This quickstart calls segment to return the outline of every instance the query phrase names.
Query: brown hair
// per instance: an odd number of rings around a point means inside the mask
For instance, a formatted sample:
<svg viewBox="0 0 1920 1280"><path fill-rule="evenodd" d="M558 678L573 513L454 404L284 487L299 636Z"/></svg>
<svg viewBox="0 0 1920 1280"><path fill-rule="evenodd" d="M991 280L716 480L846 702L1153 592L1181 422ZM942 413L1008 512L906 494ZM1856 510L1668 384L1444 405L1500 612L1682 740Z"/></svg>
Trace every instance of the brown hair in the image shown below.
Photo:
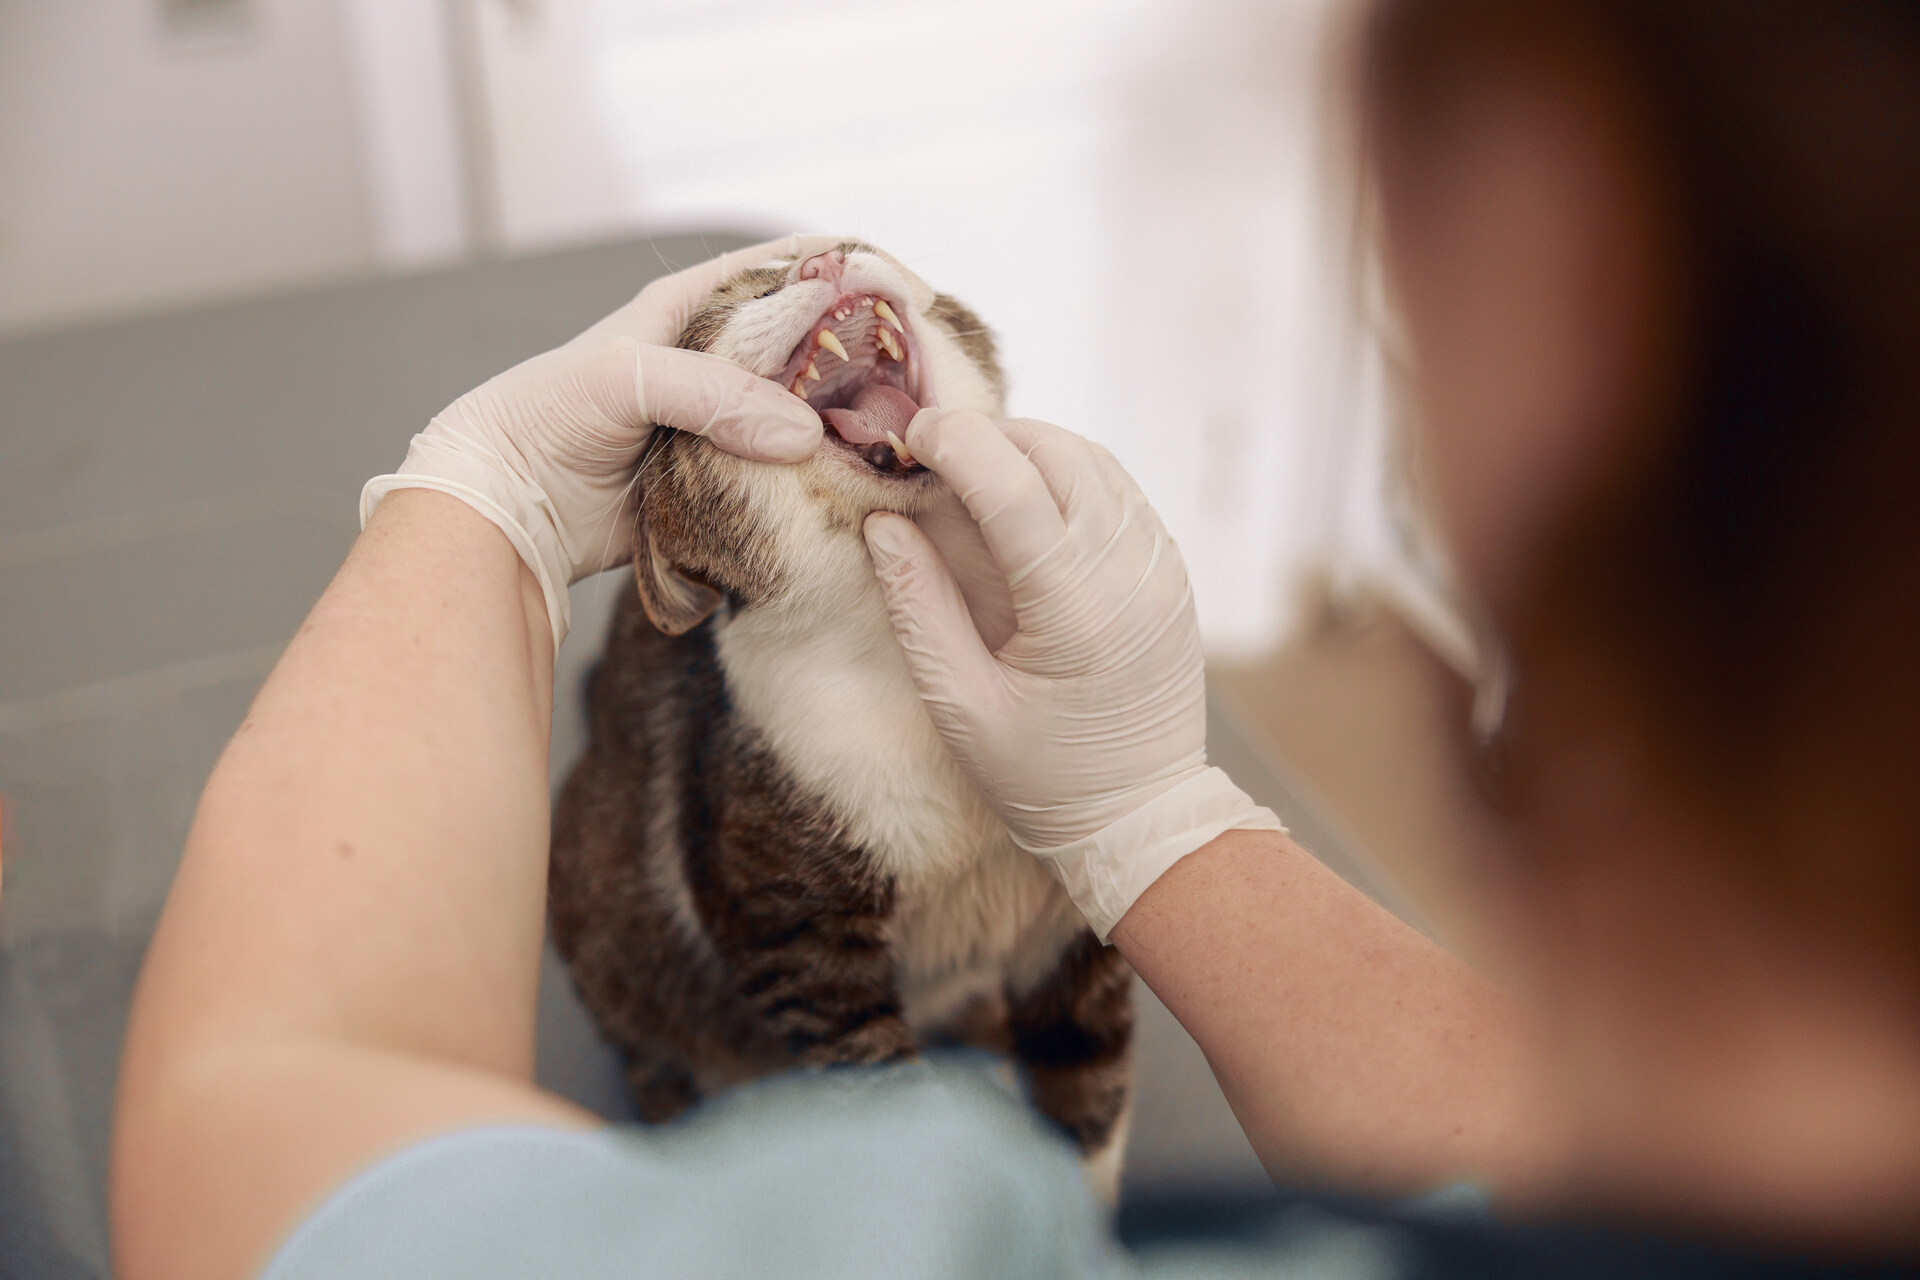
<svg viewBox="0 0 1920 1280"><path fill-rule="evenodd" d="M1604 67L1614 104L1622 105L1675 249L1673 348L1653 403L1652 445L1562 511L1520 589L1494 618L1514 657L1519 685L1504 748L1516 813L1542 863L1592 850L1597 738L1610 769L1624 769L1625 795L1706 832L1698 856L1782 917L1864 949L1920 992L1920 5L1893 0L1382 0L1371 13L1364 49L1364 111L1372 164L1416 155L1448 101L1490 75L1557 76L1573 65Z"/></svg>

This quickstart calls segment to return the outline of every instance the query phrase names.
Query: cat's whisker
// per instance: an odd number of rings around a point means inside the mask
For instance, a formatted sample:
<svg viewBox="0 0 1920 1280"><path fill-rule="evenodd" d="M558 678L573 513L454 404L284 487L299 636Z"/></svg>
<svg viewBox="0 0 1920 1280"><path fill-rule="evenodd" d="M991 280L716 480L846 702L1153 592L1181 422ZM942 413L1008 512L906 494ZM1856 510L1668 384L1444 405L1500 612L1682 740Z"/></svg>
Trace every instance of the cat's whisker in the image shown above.
<svg viewBox="0 0 1920 1280"><path fill-rule="evenodd" d="M627 500L639 484L648 462L643 446L643 456L633 475L621 490L595 518L596 524L604 520L607 524L607 531L600 559L603 565L610 556L613 541L619 532L618 514L626 509ZM599 602L602 585L596 582L595 603Z"/></svg>

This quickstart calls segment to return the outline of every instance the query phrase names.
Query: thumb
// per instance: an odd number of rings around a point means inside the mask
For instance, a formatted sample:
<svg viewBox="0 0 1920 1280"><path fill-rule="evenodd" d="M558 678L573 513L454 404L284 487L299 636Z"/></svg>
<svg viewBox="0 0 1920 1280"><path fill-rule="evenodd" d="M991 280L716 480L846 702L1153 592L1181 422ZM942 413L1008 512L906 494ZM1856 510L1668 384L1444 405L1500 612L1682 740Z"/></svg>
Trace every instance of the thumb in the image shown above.
<svg viewBox="0 0 1920 1280"><path fill-rule="evenodd" d="M637 412L641 420L703 435L728 452L757 461L791 463L808 458L822 441L821 418L807 403L778 384L759 377L721 357L677 348L640 345L633 383Z"/></svg>
<svg viewBox="0 0 1920 1280"><path fill-rule="evenodd" d="M756 461L792 463L810 456L822 440L821 420L803 399L725 359L704 353L643 345L621 336L582 339L527 360L455 402L464 417L497 417L514 424L507 433L518 448L544 447L565 464L588 475L629 468L655 426L666 426L705 436L724 450Z"/></svg>
<svg viewBox="0 0 1920 1280"><path fill-rule="evenodd" d="M998 663L979 636L958 583L933 544L911 520L891 512L876 512L866 519L863 529L892 625L907 659L917 690L953 747L955 735L971 736L966 728L983 707L999 702L1003 679Z"/></svg>

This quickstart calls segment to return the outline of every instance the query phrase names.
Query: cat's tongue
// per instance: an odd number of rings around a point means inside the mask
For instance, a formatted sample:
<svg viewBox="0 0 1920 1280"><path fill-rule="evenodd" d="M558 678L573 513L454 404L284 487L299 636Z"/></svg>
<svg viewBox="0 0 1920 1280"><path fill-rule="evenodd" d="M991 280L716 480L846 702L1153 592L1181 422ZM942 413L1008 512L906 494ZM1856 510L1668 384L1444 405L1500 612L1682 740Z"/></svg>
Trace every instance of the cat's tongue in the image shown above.
<svg viewBox="0 0 1920 1280"><path fill-rule="evenodd" d="M904 439L908 424L920 407L913 399L894 387L877 383L869 385L860 391L849 408L827 409L822 415L843 439L855 445L869 445L885 441L889 430Z"/></svg>

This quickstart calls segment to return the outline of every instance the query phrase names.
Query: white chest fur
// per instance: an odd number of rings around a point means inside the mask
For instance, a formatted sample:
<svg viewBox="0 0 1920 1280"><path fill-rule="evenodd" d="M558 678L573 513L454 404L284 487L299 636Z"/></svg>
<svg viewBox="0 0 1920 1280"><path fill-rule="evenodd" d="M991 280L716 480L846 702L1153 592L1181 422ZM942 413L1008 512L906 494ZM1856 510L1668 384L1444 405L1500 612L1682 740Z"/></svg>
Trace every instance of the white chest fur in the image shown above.
<svg viewBox="0 0 1920 1280"><path fill-rule="evenodd" d="M943 744L916 693L862 545L852 530L809 529L805 579L787 599L730 618L718 629L718 650L736 713L759 733L799 786L824 803L841 822L850 841L872 852L898 888L894 930L909 1021L930 1025L976 994L994 994L1004 980L1021 989L1038 981L1082 922L1046 869L1019 849Z"/></svg>

